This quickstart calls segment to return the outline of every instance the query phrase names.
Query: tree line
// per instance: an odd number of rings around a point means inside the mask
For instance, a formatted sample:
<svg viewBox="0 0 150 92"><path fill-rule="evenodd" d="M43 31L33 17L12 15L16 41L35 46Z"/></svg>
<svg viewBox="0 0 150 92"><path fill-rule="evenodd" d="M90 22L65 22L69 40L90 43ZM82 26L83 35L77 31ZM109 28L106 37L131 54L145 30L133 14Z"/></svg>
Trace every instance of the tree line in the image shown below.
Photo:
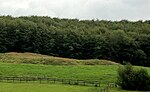
<svg viewBox="0 0 150 92"><path fill-rule="evenodd" d="M79 59L101 59L112 60L119 63L130 62L131 64L138 65L150 66L150 20L142 21L140 20L135 22L126 20L116 21L98 20L86 20L70 19L66 19L52 18L45 16L28 16L20 17L4 16L0 16L0 53L7 52L28 52L39 53L43 54L63 57Z"/></svg>

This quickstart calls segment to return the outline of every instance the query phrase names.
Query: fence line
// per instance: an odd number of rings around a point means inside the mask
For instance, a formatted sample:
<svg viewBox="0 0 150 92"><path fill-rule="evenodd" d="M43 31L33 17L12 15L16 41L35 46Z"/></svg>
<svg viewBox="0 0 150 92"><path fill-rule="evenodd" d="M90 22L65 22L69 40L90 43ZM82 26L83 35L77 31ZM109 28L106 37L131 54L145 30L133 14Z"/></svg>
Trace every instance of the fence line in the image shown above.
<svg viewBox="0 0 150 92"><path fill-rule="evenodd" d="M113 83L109 83L106 87L100 90L99 92L108 92L113 88L117 87L117 84Z"/></svg>
<svg viewBox="0 0 150 92"><path fill-rule="evenodd" d="M0 82L4 82L15 83L16 82L21 83L26 82L24 83L33 82L37 82L41 84L42 83L48 83L46 84L51 83L59 83L73 85L88 86L100 87L100 82L99 81L95 81L81 80L66 79L55 78L45 77L22 77L16 76L18 77L14 76L0 76Z"/></svg>

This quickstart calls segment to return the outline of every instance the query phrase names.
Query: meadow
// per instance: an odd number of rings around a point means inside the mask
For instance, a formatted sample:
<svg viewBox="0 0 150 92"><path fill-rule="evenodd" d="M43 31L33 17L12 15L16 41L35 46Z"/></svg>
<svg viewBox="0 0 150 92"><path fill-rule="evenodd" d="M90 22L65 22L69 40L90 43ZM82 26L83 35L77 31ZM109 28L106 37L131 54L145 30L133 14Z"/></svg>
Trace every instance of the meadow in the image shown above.
<svg viewBox="0 0 150 92"><path fill-rule="evenodd" d="M97 65L93 64L89 65L85 64L86 61L94 63L93 62L92 60L80 60L70 59L51 57L43 55L27 53L26 54L10 53L8 54L1 54L0 57L0 76L25 76L46 77L59 78L66 79L85 80L92 80L90 81L96 80L100 81L101 86L97 89L103 88L109 83L113 83L116 82L117 78L117 70L120 65L109 61L108 62L105 60L106 62L100 65ZM42 92L84 92L88 92L90 89L90 92L92 92L91 89L95 89L97 88L92 87L80 86L74 86L59 84L46 84L32 83L26 84L28 83L22 83L24 84L14 83L15 84L10 83L0 82L0 92L41 92L43 91L40 90L45 90ZM42 64L38 63L34 64L30 63L20 62L22 60L27 60L31 62L36 62L35 59L43 59L47 58L50 62L50 60L56 58L57 61L61 63L62 59L67 61L68 62L76 62L76 65L68 63L65 66L64 64L60 65L55 63L55 65L51 64ZM118 89L114 89L109 92L130 92L130 91L123 91ZM96 63L99 62L103 62L105 61L97 60ZM150 68L142 67L147 69L150 73ZM141 68L141 67L137 67L136 65L136 68ZM7 62L9 61L14 61L12 62ZM131 92L135 92L136 91L132 91ZM17 61L14 60L19 60Z"/></svg>
<svg viewBox="0 0 150 92"><path fill-rule="evenodd" d="M54 84L43 84L27 83L21 83L23 84L17 83L0 83L0 92L88 92L90 89L90 87L80 86L72 86L68 85Z"/></svg>
<svg viewBox="0 0 150 92"><path fill-rule="evenodd" d="M0 63L0 75L3 76L35 76L44 77L61 78L71 79L86 80L99 80L102 84L106 84L111 82L115 82L116 79L117 69L118 68L117 65L101 65L97 66L85 65L80 65L76 66L72 65L68 66L50 65L28 64L16 64L4 63Z"/></svg>

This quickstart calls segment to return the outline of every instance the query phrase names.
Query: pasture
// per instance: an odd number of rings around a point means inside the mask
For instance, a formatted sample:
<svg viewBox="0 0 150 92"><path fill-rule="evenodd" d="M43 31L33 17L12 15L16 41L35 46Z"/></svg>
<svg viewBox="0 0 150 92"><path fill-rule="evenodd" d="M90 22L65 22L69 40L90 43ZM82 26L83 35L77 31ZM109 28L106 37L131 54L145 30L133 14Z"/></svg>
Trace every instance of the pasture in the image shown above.
<svg viewBox="0 0 150 92"><path fill-rule="evenodd" d="M81 80L96 81L94 80L100 81L100 87L98 88L85 86L69 85L65 85L60 83L54 84L49 84L31 83L12 83L0 82L0 92L49 92L92 92L92 90L99 89L103 88L109 84L107 83L112 83L116 82L117 78L117 71L119 64L110 61L104 60L80 60L63 58L53 57L44 55L28 53L7 53L5 54L0 54L0 76L15 76L34 77L44 77L57 78L66 79ZM129 91L125 91L117 89L113 89L109 91L112 92L131 92ZM44 62L45 58L49 62L53 61L53 63L39 63L41 62L39 61ZM149 73L150 72L150 68L142 67L148 69ZM142 68L140 67L134 66L137 68ZM130 91L133 92L137 92L135 91ZM99 63L98 64L98 65L95 64ZM64 62L66 63L61 63Z"/></svg>
<svg viewBox="0 0 150 92"><path fill-rule="evenodd" d="M22 84L18 83L0 83L0 92L88 92L90 89L90 87L80 86L72 86L68 85L56 84L40 84L36 83L38 84L34 83L20 83Z"/></svg>
<svg viewBox="0 0 150 92"><path fill-rule="evenodd" d="M118 68L117 65L98 65L100 66L82 65L74 66L72 65L68 66L48 65L30 64L16 64L4 63L0 63L0 75L5 76L31 76L48 77L57 78L70 79L87 80L98 80L102 83L100 84L106 84L111 82L115 82L116 79L117 69Z"/></svg>

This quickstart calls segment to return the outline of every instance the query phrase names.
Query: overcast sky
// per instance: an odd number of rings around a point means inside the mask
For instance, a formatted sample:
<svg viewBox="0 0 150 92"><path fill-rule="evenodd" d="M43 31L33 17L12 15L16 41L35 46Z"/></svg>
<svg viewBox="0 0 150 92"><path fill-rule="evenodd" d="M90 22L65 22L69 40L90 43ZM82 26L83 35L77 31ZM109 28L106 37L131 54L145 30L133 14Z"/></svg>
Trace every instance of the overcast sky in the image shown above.
<svg viewBox="0 0 150 92"><path fill-rule="evenodd" d="M0 0L0 15L4 15L21 16L28 16L33 15L46 16L64 18L69 18L88 19L93 19L119 20L123 19L134 20L146 20L150 19L150 0Z"/></svg>

